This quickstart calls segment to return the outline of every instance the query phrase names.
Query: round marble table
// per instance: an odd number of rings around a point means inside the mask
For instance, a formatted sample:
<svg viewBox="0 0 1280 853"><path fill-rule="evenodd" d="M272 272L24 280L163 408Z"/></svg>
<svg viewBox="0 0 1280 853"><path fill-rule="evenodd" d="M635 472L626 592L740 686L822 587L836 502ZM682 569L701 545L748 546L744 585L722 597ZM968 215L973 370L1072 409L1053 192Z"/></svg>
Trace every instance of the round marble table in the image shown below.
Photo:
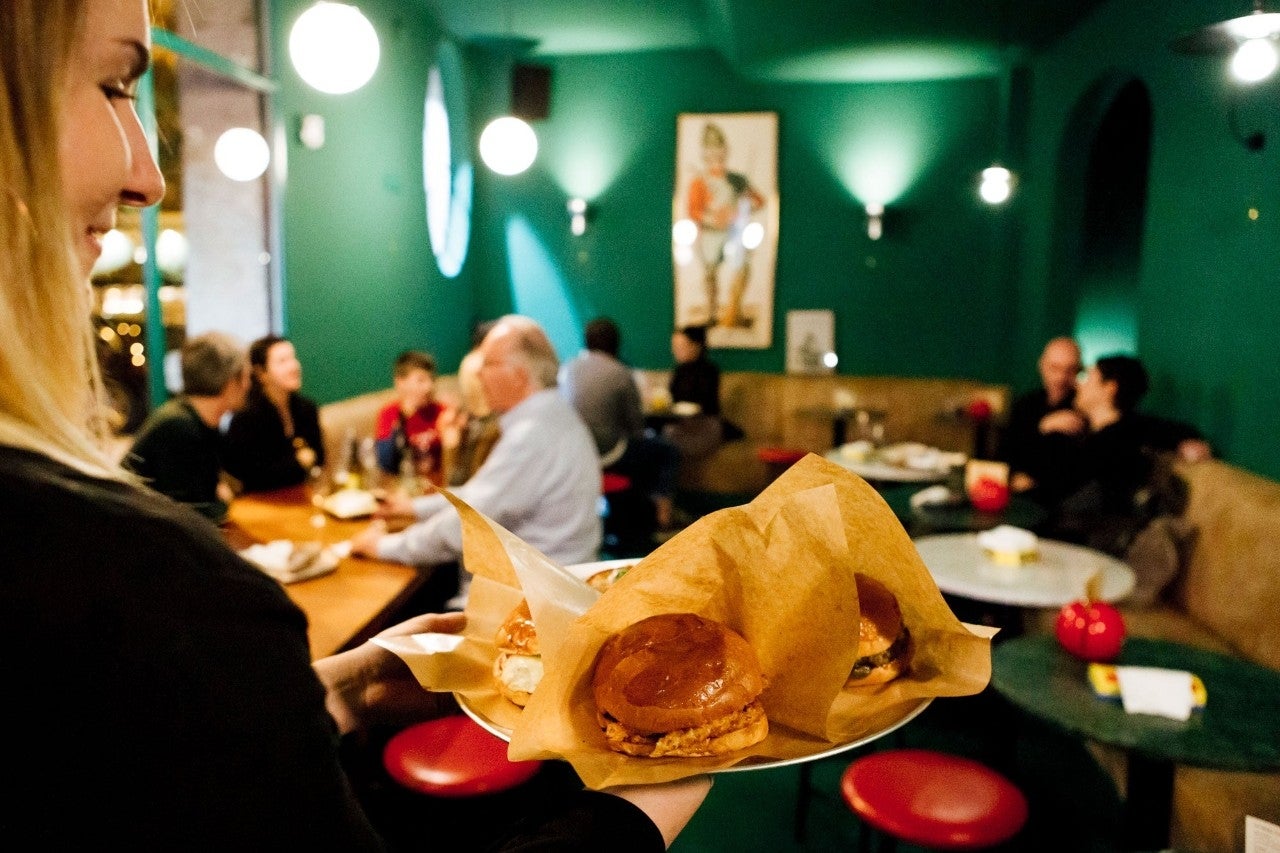
<svg viewBox="0 0 1280 853"><path fill-rule="evenodd" d="M1128 753L1128 769L1124 808L1125 842L1130 849L1155 850L1167 848L1175 764L1180 764L1234 771L1280 771L1280 726L1276 726L1275 709L1280 708L1280 673L1240 659L1173 642L1133 637L1127 639L1116 664L1178 669L1193 672L1205 683L1206 706L1185 722L1152 715L1126 713L1120 701L1099 698L1093 693L1086 675L1087 664L1063 651L1053 637L1033 634L992 647L992 687L1022 711L1077 736L1121 747Z"/></svg>
<svg viewBox="0 0 1280 853"><path fill-rule="evenodd" d="M1038 560L1012 566L999 564L981 548L975 533L952 533L923 536L913 540L918 552L942 592L976 600L1019 607L1060 607L1083 596L1088 579L1095 573L1101 573L1100 599L1107 601L1121 600L1133 590L1136 578L1132 569L1121 561L1101 552L1082 546L1040 538Z"/></svg>

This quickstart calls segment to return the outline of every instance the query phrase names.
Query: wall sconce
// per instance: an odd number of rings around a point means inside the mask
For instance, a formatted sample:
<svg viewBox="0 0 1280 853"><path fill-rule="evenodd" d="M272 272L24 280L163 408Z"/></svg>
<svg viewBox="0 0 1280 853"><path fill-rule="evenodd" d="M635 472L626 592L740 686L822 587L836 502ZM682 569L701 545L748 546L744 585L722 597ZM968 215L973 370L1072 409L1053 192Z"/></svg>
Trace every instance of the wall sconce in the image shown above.
<svg viewBox="0 0 1280 853"><path fill-rule="evenodd" d="M360 88L371 79L379 63L380 47L376 30L356 6L320 0L301 14L291 29L289 39L289 53L295 69L301 78L314 88L328 94L345 94Z"/></svg>
<svg viewBox="0 0 1280 853"><path fill-rule="evenodd" d="M570 216L570 231L575 236L581 236L586 232L589 207L587 201L580 197L575 197L568 200L567 209Z"/></svg>
<svg viewBox="0 0 1280 853"><path fill-rule="evenodd" d="M865 206L867 217L867 234L868 238L874 241L880 239L883 234L883 223L884 207L882 203L874 202L868 202Z"/></svg>
<svg viewBox="0 0 1280 853"><path fill-rule="evenodd" d="M307 114L300 117L298 129L298 139L307 148L311 150L318 150L324 146L326 138L326 129L324 116L317 114Z"/></svg>
<svg viewBox="0 0 1280 853"><path fill-rule="evenodd" d="M987 204L996 205L1004 203L1011 196L1014 179L1013 173L1006 168L998 165L993 165L982 170L979 188L979 195Z"/></svg>

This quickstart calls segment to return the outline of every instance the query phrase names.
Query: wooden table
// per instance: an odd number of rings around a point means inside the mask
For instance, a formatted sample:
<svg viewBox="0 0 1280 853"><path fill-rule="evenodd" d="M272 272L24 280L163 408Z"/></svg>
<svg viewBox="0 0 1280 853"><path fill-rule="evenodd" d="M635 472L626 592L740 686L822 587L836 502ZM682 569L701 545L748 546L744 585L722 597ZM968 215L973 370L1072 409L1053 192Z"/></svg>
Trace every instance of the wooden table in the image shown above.
<svg viewBox="0 0 1280 853"><path fill-rule="evenodd" d="M1127 639L1116 663L1187 670L1199 676L1206 687L1207 705L1184 722L1151 715L1126 713L1120 701L1102 699L1093 694L1086 677L1086 663L1065 653L1051 636L1031 635L992 647L992 686L1024 712L1078 736L1117 746L1127 751L1128 767L1124 809L1125 846L1133 850L1160 850L1168 846L1175 764L1227 770L1259 772L1280 770L1280 726L1276 725L1275 710L1280 707L1280 673L1236 658L1172 642L1132 637Z"/></svg>
<svg viewBox="0 0 1280 853"><path fill-rule="evenodd" d="M391 613L425 581L426 574L413 567L397 563L353 557L341 559L336 572L283 586L288 595L306 614L309 622L308 635L313 660L358 644L386 626ZM311 521L316 512L302 486L265 493L242 495L231 504L224 530L228 543L239 550L252 544L284 539L295 541L322 541L329 544L345 541L366 527L368 520L340 520L327 516L323 527L315 527Z"/></svg>

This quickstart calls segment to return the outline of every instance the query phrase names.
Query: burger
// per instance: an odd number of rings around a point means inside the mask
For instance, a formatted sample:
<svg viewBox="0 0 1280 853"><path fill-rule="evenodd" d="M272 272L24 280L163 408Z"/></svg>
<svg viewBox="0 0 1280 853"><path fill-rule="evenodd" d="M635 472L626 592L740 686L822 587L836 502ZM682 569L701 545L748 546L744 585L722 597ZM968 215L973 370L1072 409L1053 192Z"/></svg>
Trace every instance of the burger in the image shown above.
<svg viewBox="0 0 1280 853"><path fill-rule="evenodd" d="M758 697L766 685L756 654L743 637L722 624L689 612L649 616L607 639L597 656L591 678L598 720L611 750L634 756L714 756L739 750L764 740L768 732L768 720Z"/></svg>
<svg viewBox="0 0 1280 853"><path fill-rule="evenodd" d="M494 677L501 694L514 703L522 707L526 705L533 691L543 676L543 665L536 632L527 601L523 601L510 613L497 632L495 641L498 651L493 667Z"/></svg>
<svg viewBox="0 0 1280 853"><path fill-rule="evenodd" d="M846 682L845 687L872 685L892 681L908 669L911 648L910 634L903 621L900 608L895 596L883 583L858 572L855 576L860 610L858 655Z"/></svg>
<svg viewBox="0 0 1280 853"><path fill-rule="evenodd" d="M624 575L632 567L629 565L598 571L586 578L586 583L593 588L601 592L605 591Z"/></svg>

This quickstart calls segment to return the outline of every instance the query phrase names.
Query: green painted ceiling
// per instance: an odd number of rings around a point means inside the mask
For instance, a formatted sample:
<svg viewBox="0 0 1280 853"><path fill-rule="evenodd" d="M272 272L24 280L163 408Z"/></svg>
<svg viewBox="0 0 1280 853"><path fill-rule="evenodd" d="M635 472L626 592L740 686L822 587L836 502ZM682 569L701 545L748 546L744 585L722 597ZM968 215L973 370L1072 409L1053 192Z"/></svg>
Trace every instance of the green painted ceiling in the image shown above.
<svg viewBox="0 0 1280 853"><path fill-rule="evenodd" d="M690 48L713 48L747 77L776 81L857 81L931 79L992 75L1021 55L1051 44L1094 10L1102 0L413 0L427 4L448 32L463 42L492 43L508 40L526 47L528 57Z"/></svg>

